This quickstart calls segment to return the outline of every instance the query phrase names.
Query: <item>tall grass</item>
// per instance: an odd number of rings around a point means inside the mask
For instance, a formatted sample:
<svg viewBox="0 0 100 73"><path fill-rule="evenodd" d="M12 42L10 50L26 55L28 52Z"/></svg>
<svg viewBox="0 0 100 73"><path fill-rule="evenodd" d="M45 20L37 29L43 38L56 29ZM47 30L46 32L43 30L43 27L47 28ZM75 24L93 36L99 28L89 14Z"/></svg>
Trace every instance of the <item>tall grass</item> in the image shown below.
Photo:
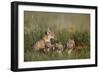
<svg viewBox="0 0 100 73"><path fill-rule="evenodd" d="M43 12L45 13L39 12L35 12L25 11L24 14L24 61L37 61L50 60L54 60L71 59L83 59L90 58L90 39L89 22L89 16L87 13L86 15L82 14L73 14L65 13L67 14L61 13L49 13ZM44 54L45 53L38 53L33 51L33 47L35 43L41 39L44 35L45 31L47 31L48 27L51 31L54 31L55 33L55 38L57 38L58 42L61 42L62 44L66 44L66 43L69 39L73 39L79 44L87 46L85 49L83 46L82 50L78 50L81 52L75 51L69 56L67 52L69 50L67 50L63 52L63 55L60 55L55 52ZM83 27L81 30L79 26ZM72 23L75 23L73 26ZM77 17L78 19L75 18Z"/></svg>

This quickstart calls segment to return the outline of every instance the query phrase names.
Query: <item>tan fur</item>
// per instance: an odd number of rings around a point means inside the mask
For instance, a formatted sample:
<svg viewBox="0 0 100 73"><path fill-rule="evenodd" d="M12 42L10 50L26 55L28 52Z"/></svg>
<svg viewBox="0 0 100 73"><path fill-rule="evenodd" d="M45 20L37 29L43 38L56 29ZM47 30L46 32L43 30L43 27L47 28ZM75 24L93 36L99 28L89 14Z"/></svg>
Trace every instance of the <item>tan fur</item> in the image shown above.
<svg viewBox="0 0 100 73"><path fill-rule="evenodd" d="M64 48L62 44L60 43L56 43L55 47L59 50L63 50Z"/></svg>
<svg viewBox="0 0 100 73"><path fill-rule="evenodd" d="M45 34L43 38L41 40L37 41L35 45L34 44L34 48L36 51L43 50L47 47L44 47L47 45L45 44L49 42L50 43L51 43L51 39L54 39L54 32L49 32L51 31L47 32L47 34Z"/></svg>
<svg viewBox="0 0 100 73"><path fill-rule="evenodd" d="M72 49L75 47L75 41L70 39L71 40L68 40L67 44L67 48Z"/></svg>
<svg viewBox="0 0 100 73"><path fill-rule="evenodd" d="M69 39L67 43L67 47L69 50L68 51L69 56L70 55L75 47L75 41L71 39Z"/></svg>
<svg viewBox="0 0 100 73"><path fill-rule="evenodd" d="M43 40L41 40L35 43L37 44L34 45L34 49L37 50L37 51L45 48L45 41Z"/></svg>

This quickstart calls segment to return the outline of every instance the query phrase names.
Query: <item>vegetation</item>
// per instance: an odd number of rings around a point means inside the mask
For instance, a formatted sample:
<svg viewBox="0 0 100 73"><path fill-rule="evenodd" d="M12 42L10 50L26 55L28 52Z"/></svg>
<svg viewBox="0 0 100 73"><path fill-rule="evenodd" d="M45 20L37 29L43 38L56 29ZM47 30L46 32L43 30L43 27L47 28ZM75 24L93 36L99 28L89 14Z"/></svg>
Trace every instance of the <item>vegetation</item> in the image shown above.
<svg viewBox="0 0 100 73"><path fill-rule="evenodd" d="M57 13L41 12L37 12L25 11L24 14L24 61L39 61L50 60L54 60L71 59L83 59L90 58L90 27L89 29L90 25L90 15L88 14L82 14L66 13ZM81 51L80 49L73 51L71 55L68 55L67 51L69 50L67 49L65 50L62 55L57 54L59 53L54 52L50 52L45 54L45 53L34 52L32 47L33 47L34 44L44 36L45 30L46 32L49 27L50 29L50 30L55 32L55 38L57 38L57 40L63 44L67 44L65 43L70 39L74 39L76 44L78 44L78 46L82 46ZM87 47L84 47L85 46Z"/></svg>

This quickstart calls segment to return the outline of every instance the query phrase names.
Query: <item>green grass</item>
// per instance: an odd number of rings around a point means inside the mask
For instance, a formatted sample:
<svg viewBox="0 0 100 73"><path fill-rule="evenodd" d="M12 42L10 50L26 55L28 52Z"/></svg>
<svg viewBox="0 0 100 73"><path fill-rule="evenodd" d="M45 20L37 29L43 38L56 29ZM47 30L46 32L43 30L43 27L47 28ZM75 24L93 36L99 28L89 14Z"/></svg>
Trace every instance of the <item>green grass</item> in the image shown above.
<svg viewBox="0 0 100 73"><path fill-rule="evenodd" d="M90 58L90 33L89 29L90 31L90 27L89 24L90 26L89 20L90 22L90 15L86 14L82 14L66 13L67 14L63 13L51 13L43 12L45 13L39 12L37 12L25 11L24 16L24 61L36 61L53 60L62 60L67 59L65 60L74 59L85 59ZM67 39L74 39L77 44L80 45L84 45L88 47L89 48L81 48L81 50L77 51L73 51L71 55L68 55L68 50L64 51L62 55L60 55L55 52L51 53L51 52L44 54L45 53L34 52L33 49L33 45L43 37L45 31L47 31L47 28L50 28L50 30L54 31L56 36L55 37L57 38L58 42L61 42L63 44L67 44L65 43L69 40Z"/></svg>
<svg viewBox="0 0 100 73"><path fill-rule="evenodd" d="M33 35L31 34L24 35L25 37L25 41L24 46L25 44L24 55L24 61L36 61L51 60L56 60L71 59L83 59L90 58L90 54L89 41L89 36L87 32L81 33L83 32L75 32L74 34L66 35L64 33L60 33L58 36L56 35L59 42L63 43L64 45L67 41L67 39L71 38L69 37L74 38L75 42L76 40L78 44L82 44L83 45L88 46L88 48L80 48L82 49L78 51L80 52L75 51L71 53L73 54L69 55L68 54L68 50L64 51L63 54L64 55L59 55L59 54L55 52L51 53L52 52L48 53L44 54L45 53L35 52L33 51L33 47L32 47L35 43L37 41L42 38L38 36L43 36L37 33L36 35L36 32L34 38L36 39L33 39L33 37L29 37ZM63 30L62 32L64 32Z"/></svg>
<svg viewBox="0 0 100 73"><path fill-rule="evenodd" d="M24 57L24 61L27 61L25 62L30 61L42 61L46 60L44 61L53 60L63 60L76 59L85 59L90 58L90 52L89 48L81 48L81 50L77 51L72 51L72 52L69 56L68 54L68 50L66 50L61 54L59 54L56 52L42 53L37 52L39 53L36 52L30 51L25 52Z"/></svg>

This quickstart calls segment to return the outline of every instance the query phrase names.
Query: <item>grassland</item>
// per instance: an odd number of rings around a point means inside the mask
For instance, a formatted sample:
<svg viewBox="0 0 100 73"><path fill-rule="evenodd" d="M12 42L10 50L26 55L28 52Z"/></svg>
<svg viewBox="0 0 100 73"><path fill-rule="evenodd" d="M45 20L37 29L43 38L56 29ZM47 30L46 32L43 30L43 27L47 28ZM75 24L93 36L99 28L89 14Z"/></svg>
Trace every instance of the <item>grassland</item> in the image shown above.
<svg viewBox="0 0 100 73"><path fill-rule="evenodd" d="M72 59L83 59L90 58L90 15L88 14L82 14L66 13L55 13L43 12L39 12L25 11L24 14L24 61L36 61L53 60L62 60L67 59L65 60ZM32 46L39 40L43 37L44 33L49 27L50 29L50 30L54 31L56 35L57 40L63 44L65 44L68 40L68 39L72 38L79 44L81 44L87 47L83 48L85 47L82 47L81 50L79 50L73 51L71 55L68 55L67 51L69 50L65 50L62 55L60 55L55 52L51 52L44 54L45 53L40 53L34 52Z"/></svg>

